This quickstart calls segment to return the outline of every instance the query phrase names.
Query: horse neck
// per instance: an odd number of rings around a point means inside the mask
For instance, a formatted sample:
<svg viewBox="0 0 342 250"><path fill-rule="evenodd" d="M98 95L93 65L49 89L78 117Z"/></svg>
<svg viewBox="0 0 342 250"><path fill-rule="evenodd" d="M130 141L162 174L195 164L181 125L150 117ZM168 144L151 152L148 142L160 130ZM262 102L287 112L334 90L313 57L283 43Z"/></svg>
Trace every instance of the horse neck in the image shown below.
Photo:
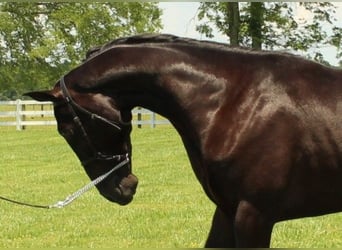
<svg viewBox="0 0 342 250"><path fill-rule="evenodd" d="M137 106L145 107L166 117L176 127L182 138L192 144L200 145L200 139L204 134L215 114L219 106L222 105L223 95L226 88L226 80L220 76L218 68L213 63L208 67L206 55L199 56L195 59L188 52L181 48L140 48L124 47L120 49L110 51L98 58L97 62L103 65L103 61L116 59L113 66L109 64L107 69L102 68L102 72L97 72L97 82L102 82L101 78L104 79L102 84L104 93L112 93L114 101L118 103L120 110L130 110ZM97 67L89 67L90 70ZM125 49L127 53L123 53ZM94 61L96 64L96 57Z"/></svg>

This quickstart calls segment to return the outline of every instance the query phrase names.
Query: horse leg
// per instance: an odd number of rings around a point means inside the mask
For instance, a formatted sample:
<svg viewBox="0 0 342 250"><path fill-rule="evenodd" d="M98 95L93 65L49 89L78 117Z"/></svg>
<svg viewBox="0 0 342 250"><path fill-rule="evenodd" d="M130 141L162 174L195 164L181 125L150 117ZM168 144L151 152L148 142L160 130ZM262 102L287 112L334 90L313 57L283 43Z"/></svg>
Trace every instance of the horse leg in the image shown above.
<svg viewBox="0 0 342 250"><path fill-rule="evenodd" d="M210 248L235 247L234 230L233 232L234 217L230 216L225 213L223 213L219 207L217 207L213 218L212 224L208 238L206 242L205 247Z"/></svg>
<svg viewBox="0 0 342 250"><path fill-rule="evenodd" d="M266 248L270 246L271 236L272 231L274 223L269 221L250 203L246 201L241 201L239 204L236 215L234 224L237 247L251 247Z"/></svg>

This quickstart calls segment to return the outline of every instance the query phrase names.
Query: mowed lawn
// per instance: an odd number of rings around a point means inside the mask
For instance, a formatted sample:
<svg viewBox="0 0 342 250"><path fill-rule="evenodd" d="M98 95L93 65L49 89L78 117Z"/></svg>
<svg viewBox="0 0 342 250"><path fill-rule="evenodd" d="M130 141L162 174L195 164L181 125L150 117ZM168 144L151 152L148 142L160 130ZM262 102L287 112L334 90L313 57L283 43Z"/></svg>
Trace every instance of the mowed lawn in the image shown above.
<svg viewBox="0 0 342 250"><path fill-rule="evenodd" d="M62 209L45 210L19 206L0 201L0 248L25 247L139 247L157 248L166 247L203 247L210 227L214 206L205 195L192 170L179 137L171 126L160 126L154 129L147 127L140 129L134 128L132 135L133 147L133 170L140 180L136 196L132 203L123 207L109 202L102 198L94 188L70 205ZM62 199L88 182L88 178L70 148L57 133L54 127L29 128L19 132L12 128L0 128L1 137L0 146L0 195L39 204L50 204ZM277 224L273 233L272 246L296 248L301 247L342 247L342 213L285 222Z"/></svg>

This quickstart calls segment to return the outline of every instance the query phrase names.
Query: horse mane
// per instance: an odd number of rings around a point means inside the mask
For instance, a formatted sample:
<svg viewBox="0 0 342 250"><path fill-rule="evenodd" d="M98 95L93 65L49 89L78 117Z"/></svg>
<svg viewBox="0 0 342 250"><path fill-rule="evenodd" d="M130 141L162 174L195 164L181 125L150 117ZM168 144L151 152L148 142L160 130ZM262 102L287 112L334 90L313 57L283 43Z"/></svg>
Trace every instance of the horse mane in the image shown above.
<svg viewBox="0 0 342 250"><path fill-rule="evenodd" d="M286 51L278 51L256 50L251 48L245 47L234 47L229 44L206 40L197 40L197 39L181 37L169 34L141 34L125 37L115 39L103 45L91 48L87 51L85 61L93 57L98 55L107 50L117 45L121 45L125 44L130 45L137 44L166 43L170 43L187 44L196 47L210 47L219 49L224 50L228 50L237 52L241 54L259 54L265 55L274 56L280 59L286 60L287 63L292 63L287 60L292 60L292 59L306 63L318 65L321 67L327 67L327 66L317 62L309 60L298 55L293 54ZM341 70L335 67L328 67L329 68L333 68L336 70Z"/></svg>
<svg viewBox="0 0 342 250"><path fill-rule="evenodd" d="M128 44L133 44L154 43L179 43L195 45L200 46L212 46L228 48L234 48L227 44L212 41L204 40L198 40L190 38L180 37L174 35L168 34L140 34L142 35L137 35L126 37L115 39L108 43L101 46L94 47L88 50L86 54L86 60L101 53L102 52L113 47L117 45ZM246 48L242 48L245 50L250 50L252 49Z"/></svg>

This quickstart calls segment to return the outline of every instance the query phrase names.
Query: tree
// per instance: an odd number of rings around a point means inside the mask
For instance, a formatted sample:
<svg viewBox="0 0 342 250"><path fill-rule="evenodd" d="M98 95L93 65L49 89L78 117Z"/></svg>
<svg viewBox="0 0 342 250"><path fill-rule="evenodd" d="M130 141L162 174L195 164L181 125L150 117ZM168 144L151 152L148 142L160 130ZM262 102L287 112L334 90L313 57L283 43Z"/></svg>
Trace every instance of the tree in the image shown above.
<svg viewBox="0 0 342 250"><path fill-rule="evenodd" d="M251 47L257 49L287 49L305 52L309 50L316 49L321 45L331 44L341 49L341 28L336 27L334 23L337 19L334 17L335 11L335 7L333 3L327 2L303 2L299 3L293 2L252 2L238 3L238 9L233 12L229 11L225 7L228 3L220 2L204 2L200 4L198 18L203 21L197 26L197 30L208 37L213 37L213 26L220 32L228 37L230 42L236 45L230 32L233 25L240 26L239 30L234 39L238 40L240 46ZM299 9L306 12L309 18L305 20L297 18L295 14ZM226 20L231 20L232 13L239 16L237 24L232 22L226 22ZM313 57L324 62L324 57L316 50ZM334 33L334 37L329 36L330 29ZM340 52L339 56L342 56Z"/></svg>
<svg viewBox="0 0 342 250"><path fill-rule="evenodd" d="M239 7L238 2L227 2L226 4L227 8L228 22L228 32L230 43L231 45L236 47L237 46L239 45L239 36L240 22L240 18Z"/></svg>
<svg viewBox="0 0 342 250"><path fill-rule="evenodd" d="M158 31L161 27L161 10L157 7L157 3L131 2L87 3L33 2L8 2L0 4L0 94L14 98L26 91L41 88L47 88L61 76L81 62L84 58L87 50L92 47L106 43L118 37L138 33Z"/></svg>
<svg viewBox="0 0 342 250"><path fill-rule="evenodd" d="M264 24L264 3L260 2L251 2L250 5L250 17L248 21L248 30L251 37L252 43L252 48L261 50L262 46L262 36L263 38L262 28Z"/></svg>

